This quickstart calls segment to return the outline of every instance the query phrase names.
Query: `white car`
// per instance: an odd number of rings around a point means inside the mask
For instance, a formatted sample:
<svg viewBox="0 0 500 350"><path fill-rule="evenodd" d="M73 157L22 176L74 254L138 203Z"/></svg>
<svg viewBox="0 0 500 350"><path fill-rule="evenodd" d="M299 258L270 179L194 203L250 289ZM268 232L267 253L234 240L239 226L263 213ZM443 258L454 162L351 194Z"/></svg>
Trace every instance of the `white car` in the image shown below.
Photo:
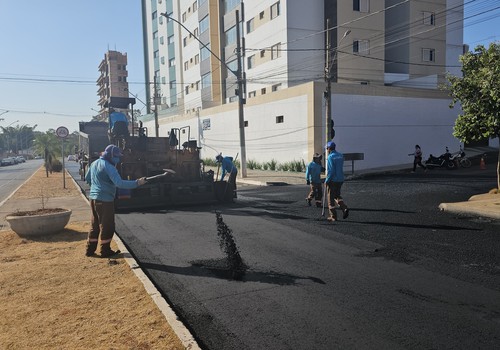
<svg viewBox="0 0 500 350"><path fill-rule="evenodd" d="M70 161L76 161L77 159L75 155L68 155L67 160Z"/></svg>

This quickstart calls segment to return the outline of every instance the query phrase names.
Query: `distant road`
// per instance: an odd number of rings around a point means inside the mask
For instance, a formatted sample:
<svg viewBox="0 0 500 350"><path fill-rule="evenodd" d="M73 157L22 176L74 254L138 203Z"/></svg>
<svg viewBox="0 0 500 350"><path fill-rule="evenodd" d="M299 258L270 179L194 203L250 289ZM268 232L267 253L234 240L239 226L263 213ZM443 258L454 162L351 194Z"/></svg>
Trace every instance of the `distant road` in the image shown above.
<svg viewBox="0 0 500 350"><path fill-rule="evenodd" d="M29 160L24 163L13 165L0 167L0 203L6 200L10 194L14 191L30 177L38 168L42 166L44 160Z"/></svg>

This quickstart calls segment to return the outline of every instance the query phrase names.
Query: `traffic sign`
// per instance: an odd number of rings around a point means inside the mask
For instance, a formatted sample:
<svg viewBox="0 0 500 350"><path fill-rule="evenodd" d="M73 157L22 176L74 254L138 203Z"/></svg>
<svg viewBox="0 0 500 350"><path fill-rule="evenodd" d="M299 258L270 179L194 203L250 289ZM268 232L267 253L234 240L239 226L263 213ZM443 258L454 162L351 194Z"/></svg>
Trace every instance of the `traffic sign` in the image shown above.
<svg viewBox="0 0 500 350"><path fill-rule="evenodd" d="M69 131L66 127L62 126L56 129L56 135L60 138L65 138L69 135Z"/></svg>

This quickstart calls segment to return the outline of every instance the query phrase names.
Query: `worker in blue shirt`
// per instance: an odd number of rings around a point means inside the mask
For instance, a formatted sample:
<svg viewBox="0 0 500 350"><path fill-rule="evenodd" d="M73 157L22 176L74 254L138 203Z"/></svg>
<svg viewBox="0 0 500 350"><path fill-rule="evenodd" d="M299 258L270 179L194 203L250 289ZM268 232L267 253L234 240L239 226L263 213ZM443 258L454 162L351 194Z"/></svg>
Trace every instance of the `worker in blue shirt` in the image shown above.
<svg viewBox="0 0 500 350"><path fill-rule="evenodd" d="M87 242L86 256L93 256L96 251L100 235L100 249L101 257L110 257L121 252L119 251L113 251L110 246L115 230L115 206L114 202L115 198L116 188L133 189L146 183L145 177L135 180L122 180L116 166L123 155L120 149L114 145L108 145L100 157L91 164L86 174L85 179L90 186L90 192L89 196L91 209L91 225Z"/></svg>
<svg viewBox="0 0 500 350"><path fill-rule="evenodd" d="M343 219L346 219L349 215L349 210L341 195L341 188L344 181L343 164L344 166L344 158L342 153L336 151L336 145L334 141L328 142L326 147L328 151L327 166L327 173L325 181L327 189L329 212L331 213L327 220L332 222L337 220L336 209L335 211L336 204L340 207L343 213Z"/></svg>
<svg viewBox="0 0 500 350"><path fill-rule="evenodd" d="M233 158L228 156L224 157L220 154L216 156L216 161L221 164L221 169L222 171L220 181L223 181L224 177L225 177L226 173L229 174L228 183L229 184L233 185L234 190L236 190L236 179L238 171L236 166L235 166L233 162Z"/></svg>
<svg viewBox="0 0 500 350"><path fill-rule="evenodd" d="M321 164L322 156L318 153L313 154L313 160L309 163L307 167L305 176L307 185L310 185L310 191L306 199L308 205L311 206L312 199L315 198L316 207L321 207L322 203L322 199L323 193L322 186L321 173L324 169Z"/></svg>

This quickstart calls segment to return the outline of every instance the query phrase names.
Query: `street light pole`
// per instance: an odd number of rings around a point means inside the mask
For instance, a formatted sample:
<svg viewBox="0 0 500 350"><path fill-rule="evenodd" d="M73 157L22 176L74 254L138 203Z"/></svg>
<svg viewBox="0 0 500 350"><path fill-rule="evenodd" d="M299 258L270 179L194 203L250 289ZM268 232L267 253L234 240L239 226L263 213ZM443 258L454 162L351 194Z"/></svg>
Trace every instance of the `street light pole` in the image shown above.
<svg viewBox="0 0 500 350"><path fill-rule="evenodd" d="M237 58L238 66L237 71L233 70L223 61L205 44L193 33L179 21L164 13L159 14L177 23L190 34L206 49L230 72L237 78L238 86L238 110L239 120L240 142L241 164L241 177L243 178L247 177L246 156L244 121L244 110L243 105L245 104L244 93L244 83L241 56L242 58L241 49L240 26L239 19L239 11L236 9L236 20L237 42Z"/></svg>
<svg viewBox="0 0 500 350"><path fill-rule="evenodd" d="M331 94L331 87L332 75L333 67L337 59L338 49L343 39L349 35L351 31L349 30L346 31L335 49L335 52L332 58L332 50L330 29L330 19L327 19L327 28L326 37L327 45L326 50L325 79L326 83L325 98L326 102L325 113L325 129L326 143L335 137L334 123L332 117Z"/></svg>

